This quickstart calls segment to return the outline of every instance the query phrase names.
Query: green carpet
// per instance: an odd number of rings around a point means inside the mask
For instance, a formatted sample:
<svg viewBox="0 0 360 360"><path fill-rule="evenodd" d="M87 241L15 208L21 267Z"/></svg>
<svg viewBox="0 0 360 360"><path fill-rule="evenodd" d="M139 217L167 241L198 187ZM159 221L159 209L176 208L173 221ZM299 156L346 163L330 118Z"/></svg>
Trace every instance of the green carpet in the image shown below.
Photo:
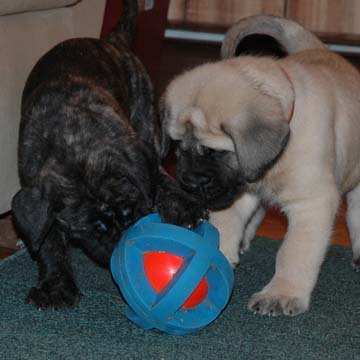
<svg viewBox="0 0 360 360"><path fill-rule="evenodd" d="M256 316L246 310L248 297L268 282L273 274L275 255L280 242L256 238L250 251L242 257L241 267L236 270L236 283L234 293L228 307L215 322L199 332L183 336L168 335L155 331L144 331L128 321L124 314L124 304L111 278L110 272L97 267L78 251L73 255L81 290L85 294L76 310L39 311L30 305L24 304L24 299L30 286L36 283L36 268L24 250L0 262L0 359L6 360L23 359L132 359L180 360L272 359L360 359L360 275L351 269L351 249L336 247L331 248L323 267L310 311L295 318Z"/></svg>

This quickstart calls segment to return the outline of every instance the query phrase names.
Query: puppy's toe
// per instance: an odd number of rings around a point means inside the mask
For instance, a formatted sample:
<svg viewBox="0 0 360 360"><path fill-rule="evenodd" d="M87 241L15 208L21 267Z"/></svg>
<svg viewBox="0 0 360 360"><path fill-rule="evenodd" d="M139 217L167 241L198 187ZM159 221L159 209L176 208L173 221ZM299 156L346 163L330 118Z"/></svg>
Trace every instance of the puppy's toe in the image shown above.
<svg viewBox="0 0 360 360"><path fill-rule="evenodd" d="M249 250L250 246L250 241L242 241L240 244L240 248L239 250L240 254L244 254L245 252Z"/></svg>
<svg viewBox="0 0 360 360"><path fill-rule="evenodd" d="M235 260L228 259L228 261L230 264L231 268L235 270L235 269L239 267L240 263L239 261L235 259Z"/></svg>
<svg viewBox="0 0 360 360"><path fill-rule="evenodd" d="M39 309L53 308L56 309L68 307L73 308L79 303L81 294L79 290L73 281L67 281L56 279L49 279L44 282L38 287L32 287L26 299L27 303L35 305Z"/></svg>
<svg viewBox="0 0 360 360"><path fill-rule="evenodd" d="M248 305L248 309L253 312L257 314L264 315L276 316L281 315L294 316L304 312L308 309L308 307L305 300L300 298L282 295L272 295L268 294L256 293L251 298Z"/></svg>
<svg viewBox="0 0 360 360"><path fill-rule="evenodd" d="M233 269L234 269L237 267L238 267L240 260L240 254L237 248L232 248L225 243L220 242L220 250L227 259Z"/></svg>
<svg viewBox="0 0 360 360"><path fill-rule="evenodd" d="M360 272L360 257L353 259L352 265L354 269L356 272Z"/></svg>

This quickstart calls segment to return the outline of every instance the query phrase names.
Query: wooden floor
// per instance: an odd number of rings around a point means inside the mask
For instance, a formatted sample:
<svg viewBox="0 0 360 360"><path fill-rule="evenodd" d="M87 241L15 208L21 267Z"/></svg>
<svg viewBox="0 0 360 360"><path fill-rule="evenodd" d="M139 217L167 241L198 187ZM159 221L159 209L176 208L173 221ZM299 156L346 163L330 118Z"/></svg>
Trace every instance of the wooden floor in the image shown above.
<svg viewBox="0 0 360 360"><path fill-rule="evenodd" d="M15 253L18 250L9 248L4 247L0 247L0 260L5 258Z"/></svg>
<svg viewBox="0 0 360 360"><path fill-rule="evenodd" d="M276 239L283 239L286 232L287 227L287 223L286 219L280 212L275 209L269 209L264 219L257 232L258 236L266 237ZM333 235L332 244L342 246L351 246L348 230L347 230L345 217L346 213L346 207L342 206L339 211L333 231Z"/></svg>

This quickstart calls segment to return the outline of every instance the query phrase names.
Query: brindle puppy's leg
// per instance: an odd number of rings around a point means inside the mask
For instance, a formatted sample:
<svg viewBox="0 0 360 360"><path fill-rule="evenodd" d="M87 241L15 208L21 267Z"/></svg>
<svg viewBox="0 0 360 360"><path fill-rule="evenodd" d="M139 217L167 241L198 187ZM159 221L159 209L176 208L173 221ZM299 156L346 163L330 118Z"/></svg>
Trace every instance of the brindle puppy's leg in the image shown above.
<svg viewBox="0 0 360 360"><path fill-rule="evenodd" d="M14 197L12 206L14 218L21 235L32 257L38 264L39 273L38 286L31 289L27 298L27 302L31 303L40 308L55 307L53 308L68 307L72 307L76 305L80 298L80 293L75 283L73 272L70 261L70 257L68 240L65 234L60 231L53 211L47 197L46 193L36 188L27 188L22 190Z"/></svg>
<svg viewBox="0 0 360 360"><path fill-rule="evenodd" d="M42 245L35 257L39 270L39 278L37 286L30 289L26 302L33 304L39 309L53 307L51 308L73 307L77 305L80 299L80 292L75 282L70 260L70 251L67 240L64 234L59 233L57 229L53 228L44 240Z"/></svg>

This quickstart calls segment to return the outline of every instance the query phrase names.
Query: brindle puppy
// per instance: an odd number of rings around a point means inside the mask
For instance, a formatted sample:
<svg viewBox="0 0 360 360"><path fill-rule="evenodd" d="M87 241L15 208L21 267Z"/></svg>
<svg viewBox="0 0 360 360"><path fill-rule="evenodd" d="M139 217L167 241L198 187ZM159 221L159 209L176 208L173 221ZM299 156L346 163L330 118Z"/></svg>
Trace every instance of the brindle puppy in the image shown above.
<svg viewBox="0 0 360 360"><path fill-rule="evenodd" d="M75 306L80 298L80 292L75 280L70 260L70 243L76 243L93 259L103 265L107 265L113 249L123 230L140 217L150 212L157 206L165 220L183 225L193 226L202 215L202 209L196 199L183 193L159 166L160 160L157 123L152 85L141 63L128 49L133 39L137 16L137 1L128 0L125 5L125 15L106 41L88 38L68 40L57 45L41 58L32 70L23 92L22 111L19 140L19 173L22 187L13 200L13 212L17 226L28 250L39 267L39 283L29 293L26 300L39 308Z"/></svg>

